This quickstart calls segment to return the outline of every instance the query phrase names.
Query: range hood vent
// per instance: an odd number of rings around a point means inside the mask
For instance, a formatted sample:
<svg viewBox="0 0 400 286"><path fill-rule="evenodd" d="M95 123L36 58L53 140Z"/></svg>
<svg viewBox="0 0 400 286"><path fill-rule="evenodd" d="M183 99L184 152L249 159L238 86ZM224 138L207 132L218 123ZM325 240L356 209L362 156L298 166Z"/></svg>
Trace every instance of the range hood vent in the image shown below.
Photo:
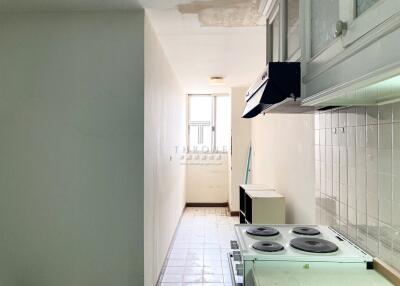
<svg viewBox="0 0 400 286"><path fill-rule="evenodd" d="M262 113L268 112L283 113L303 113L312 110L312 111L316 110L313 107L309 108L300 106L301 75L299 62L270 62L264 71L254 84L251 86L246 95L246 106L242 118L252 118Z"/></svg>

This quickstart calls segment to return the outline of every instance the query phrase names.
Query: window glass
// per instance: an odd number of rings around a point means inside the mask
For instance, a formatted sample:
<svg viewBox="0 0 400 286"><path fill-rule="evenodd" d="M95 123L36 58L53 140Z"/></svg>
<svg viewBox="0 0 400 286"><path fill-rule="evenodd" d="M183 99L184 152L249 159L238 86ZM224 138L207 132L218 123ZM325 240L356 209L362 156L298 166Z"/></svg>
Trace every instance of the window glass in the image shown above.
<svg viewBox="0 0 400 286"><path fill-rule="evenodd" d="M212 151L211 132L212 134L211 126L209 126L197 124L195 125L190 125L189 128L189 139L190 145L189 147L191 152L200 152L207 153Z"/></svg>
<svg viewBox="0 0 400 286"><path fill-rule="evenodd" d="M189 119L188 133L189 149L190 152L227 152L230 146L230 109L231 109L229 96L196 95L189 95L188 113Z"/></svg>
<svg viewBox="0 0 400 286"><path fill-rule="evenodd" d="M209 122L211 125L212 115L212 96L208 95L190 95L189 98L189 113L190 117L189 120L194 122L196 121Z"/></svg>
<svg viewBox="0 0 400 286"><path fill-rule="evenodd" d="M231 134L230 117L231 112L230 107L230 96L216 96L216 120L215 124L216 128L215 127L216 143L216 151L221 152L227 152L229 148L230 144L230 137L231 139L230 132Z"/></svg>
<svg viewBox="0 0 400 286"><path fill-rule="evenodd" d="M195 152L210 152L212 147L212 96L194 95L189 95L189 145L190 151Z"/></svg>

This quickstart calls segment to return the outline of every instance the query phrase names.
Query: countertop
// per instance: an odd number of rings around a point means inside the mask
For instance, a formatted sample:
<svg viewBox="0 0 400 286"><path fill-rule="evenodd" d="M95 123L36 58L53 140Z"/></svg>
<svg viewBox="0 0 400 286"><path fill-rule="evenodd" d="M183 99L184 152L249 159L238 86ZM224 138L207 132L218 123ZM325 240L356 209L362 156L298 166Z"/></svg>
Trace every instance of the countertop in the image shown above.
<svg viewBox="0 0 400 286"><path fill-rule="evenodd" d="M273 190L262 190L256 191L246 190L246 194L250 196L252 199L257 198L282 198L283 196L279 193Z"/></svg>
<svg viewBox="0 0 400 286"><path fill-rule="evenodd" d="M269 191L273 191L275 190L269 187L269 186L257 184L244 184L240 185L240 187L247 191L262 191L260 190Z"/></svg>

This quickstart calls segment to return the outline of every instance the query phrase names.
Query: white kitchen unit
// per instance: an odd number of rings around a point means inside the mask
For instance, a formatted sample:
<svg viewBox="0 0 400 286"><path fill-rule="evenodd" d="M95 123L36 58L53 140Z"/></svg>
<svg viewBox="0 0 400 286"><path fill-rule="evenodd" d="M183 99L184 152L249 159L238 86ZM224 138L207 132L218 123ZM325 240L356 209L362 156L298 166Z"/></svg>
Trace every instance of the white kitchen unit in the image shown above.
<svg viewBox="0 0 400 286"><path fill-rule="evenodd" d="M400 42L400 1L396 0L302 0L300 9L301 13L302 37L302 70L304 87L303 104L325 106L386 103L400 99L398 76L400 72L400 56L398 49ZM384 80L389 80L387 83L378 83Z"/></svg>
<svg viewBox="0 0 400 286"><path fill-rule="evenodd" d="M285 197L274 190L261 185L240 185L240 223L259 224L281 224L285 223Z"/></svg>
<svg viewBox="0 0 400 286"><path fill-rule="evenodd" d="M373 258L344 237L328 226L312 225L235 225L235 231L238 240L232 244L235 248L230 257L229 262L234 274L235 281L243 281L243 286L286 285L305 285L309 286L316 285L368 285L393 285L373 269Z"/></svg>
<svg viewBox="0 0 400 286"><path fill-rule="evenodd" d="M385 286L394 285L375 270L363 271L354 271L354 267L338 267L338 269L330 267L318 267L318 271L313 271L314 266L318 264L316 262L309 264L309 267L299 267L294 263L271 264L269 265L255 264L253 268L253 286L260 286L270 285L289 286L295 285L300 286L317 286L332 285L371 286ZM290 270L290 275L287 274Z"/></svg>

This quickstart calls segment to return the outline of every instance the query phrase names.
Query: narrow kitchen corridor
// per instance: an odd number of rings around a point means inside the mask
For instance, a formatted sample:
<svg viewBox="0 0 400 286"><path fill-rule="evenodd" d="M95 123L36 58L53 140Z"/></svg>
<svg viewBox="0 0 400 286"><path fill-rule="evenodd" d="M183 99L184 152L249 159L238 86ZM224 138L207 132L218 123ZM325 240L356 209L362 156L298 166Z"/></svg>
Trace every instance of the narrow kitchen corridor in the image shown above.
<svg viewBox="0 0 400 286"><path fill-rule="evenodd" d="M348 286L400 286L400 0L0 0L0 286Z"/></svg>
<svg viewBox="0 0 400 286"><path fill-rule="evenodd" d="M197 208L189 207L185 211L177 230L175 239L172 244L161 281L161 286L182 286L186 285L195 286L195 285L212 286L232 285L229 267L228 265L227 254L230 248L230 240L235 240L233 225L239 223L238 217L230 217L227 208L195 207Z"/></svg>

